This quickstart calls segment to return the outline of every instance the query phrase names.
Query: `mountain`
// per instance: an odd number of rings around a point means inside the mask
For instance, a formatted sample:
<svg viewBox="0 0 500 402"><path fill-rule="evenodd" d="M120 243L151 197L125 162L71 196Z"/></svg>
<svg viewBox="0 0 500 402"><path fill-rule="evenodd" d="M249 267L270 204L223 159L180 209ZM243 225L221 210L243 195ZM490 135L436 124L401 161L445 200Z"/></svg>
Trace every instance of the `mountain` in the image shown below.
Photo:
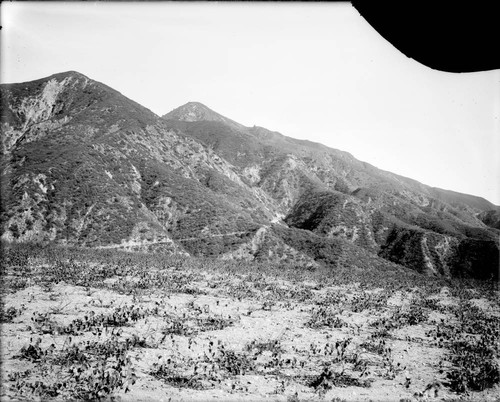
<svg viewBox="0 0 500 402"><path fill-rule="evenodd" d="M188 102L188 103L175 109L163 116L164 120L184 121L188 122L205 121L210 121L223 123L228 126L233 127L238 130L246 128L244 126L215 112L199 102Z"/></svg>
<svg viewBox="0 0 500 402"><path fill-rule="evenodd" d="M308 141L294 139L261 127L246 127L196 102L190 102L160 117L116 91L77 72L66 72L31 82L1 85L2 172L1 235L4 241L55 242L85 246L150 250L229 259L272 260L315 266L326 264L333 267L343 264L361 269L413 269L424 274L444 276L498 277L499 229L485 224L485 213L498 208L483 198L430 187L357 160L351 154Z"/></svg>

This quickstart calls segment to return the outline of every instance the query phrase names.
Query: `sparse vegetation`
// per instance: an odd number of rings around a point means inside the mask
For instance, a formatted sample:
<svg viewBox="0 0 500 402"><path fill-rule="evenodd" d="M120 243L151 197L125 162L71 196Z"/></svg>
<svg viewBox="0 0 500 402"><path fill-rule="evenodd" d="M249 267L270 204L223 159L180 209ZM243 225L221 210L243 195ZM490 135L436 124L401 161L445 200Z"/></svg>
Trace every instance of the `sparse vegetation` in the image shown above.
<svg viewBox="0 0 500 402"><path fill-rule="evenodd" d="M398 394L399 401L434 394L451 400L458 394L476 395L485 400L493 400L500 381L499 372L498 283L467 280L433 281L410 272L405 275L388 272L384 282L371 271L355 276L346 268L312 270L292 264L276 265L114 251L14 244L5 247L2 269L3 293L2 319L3 335L2 376L7 394L20 399L44 399L101 400L117 396L133 401L152 380L154 389L175 399L189 392L203 392L209 400L217 389L229 398L235 393L253 400L267 395L298 401L318 398L345 400L389 399Z"/></svg>

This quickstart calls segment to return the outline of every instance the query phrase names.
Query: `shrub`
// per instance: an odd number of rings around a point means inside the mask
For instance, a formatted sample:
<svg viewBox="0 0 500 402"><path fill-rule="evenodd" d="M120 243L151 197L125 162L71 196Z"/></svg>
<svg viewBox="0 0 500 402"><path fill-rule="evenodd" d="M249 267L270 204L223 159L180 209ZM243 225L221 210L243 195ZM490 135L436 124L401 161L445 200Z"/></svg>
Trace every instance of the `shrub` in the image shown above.
<svg viewBox="0 0 500 402"><path fill-rule="evenodd" d="M450 360L453 365L452 369L448 374L449 386L453 391L461 393L468 390L479 391L492 387L500 381L500 371L497 363L495 360L495 354L483 336L479 340L472 338L461 339L453 343L450 350L451 358Z"/></svg>

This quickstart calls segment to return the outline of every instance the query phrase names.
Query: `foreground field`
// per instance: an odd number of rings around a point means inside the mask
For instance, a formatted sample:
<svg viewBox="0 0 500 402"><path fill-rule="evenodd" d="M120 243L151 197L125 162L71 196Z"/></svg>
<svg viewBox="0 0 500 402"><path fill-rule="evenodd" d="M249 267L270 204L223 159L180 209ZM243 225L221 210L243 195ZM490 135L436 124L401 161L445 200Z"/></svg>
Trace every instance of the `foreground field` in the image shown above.
<svg viewBox="0 0 500 402"><path fill-rule="evenodd" d="M313 400L340 401L383 401L458 400L499 401L499 328L500 308L497 284L485 282L444 281L401 272L352 272L347 268L309 270L292 266L266 266L257 264L144 255L105 250L42 249L17 246L3 250L2 336L1 349L2 400L85 400L115 398L125 401L236 400L308 401Z"/></svg>

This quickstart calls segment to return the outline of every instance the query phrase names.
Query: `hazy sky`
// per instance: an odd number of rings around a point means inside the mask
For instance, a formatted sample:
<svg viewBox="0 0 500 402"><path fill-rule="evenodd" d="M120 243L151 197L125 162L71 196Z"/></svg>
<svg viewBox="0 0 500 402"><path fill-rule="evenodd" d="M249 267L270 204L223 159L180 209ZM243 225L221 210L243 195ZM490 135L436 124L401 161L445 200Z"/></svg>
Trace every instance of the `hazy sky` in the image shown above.
<svg viewBox="0 0 500 402"><path fill-rule="evenodd" d="M1 3L2 43L1 82L23 82L70 70L75 70L106 84L161 115L189 101L199 101L216 111L247 126L258 125L297 138L304 138L352 153L357 158L389 171L410 177L429 185L482 196L500 206L500 70L485 72L458 74L435 71L405 56L379 35L349 3L170 3L166 2L114 3L103 2L5 3Z"/></svg>

